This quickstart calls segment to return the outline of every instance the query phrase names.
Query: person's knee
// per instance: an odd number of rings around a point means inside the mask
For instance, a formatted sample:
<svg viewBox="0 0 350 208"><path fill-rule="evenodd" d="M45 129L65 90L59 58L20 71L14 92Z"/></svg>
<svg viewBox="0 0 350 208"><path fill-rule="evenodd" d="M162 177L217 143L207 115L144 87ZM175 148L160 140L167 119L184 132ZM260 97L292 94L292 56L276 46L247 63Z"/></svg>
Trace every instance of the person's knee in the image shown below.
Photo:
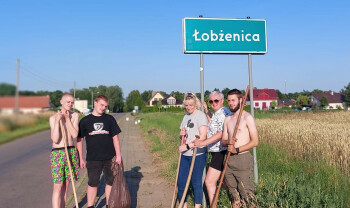
<svg viewBox="0 0 350 208"><path fill-rule="evenodd" d="M214 185L215 187L217 180L214 179L210 177L206 177L205 180L206 187L207 186L213 186Z"/></svg>
<svg viewBox="0 0 350 208"><path fill-rule="evenodd" d="M60 193L63 189L64 191L65 187L64 184L54 184L53 188L53 192L56 193Z"/></svg>

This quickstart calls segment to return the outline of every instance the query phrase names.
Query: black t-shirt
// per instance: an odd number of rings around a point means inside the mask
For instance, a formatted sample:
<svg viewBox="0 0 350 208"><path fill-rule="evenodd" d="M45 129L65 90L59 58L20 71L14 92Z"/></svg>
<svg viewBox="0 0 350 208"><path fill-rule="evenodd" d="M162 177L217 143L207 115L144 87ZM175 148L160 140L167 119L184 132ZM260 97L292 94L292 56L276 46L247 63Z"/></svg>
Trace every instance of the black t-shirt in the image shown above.
<svg viewBox="0 0 350 208"><path fill-rule="evenodd" d="M108 160L113 158L116 154L113 143L113 137L121 132L121 131L114 117L110 115L106 114L102 114L101 116L95 116L91 114L81 119L79 123L79 132L78 137L85 137L86 141L87 154L86 159L87 161L98 160Z"/></svg>

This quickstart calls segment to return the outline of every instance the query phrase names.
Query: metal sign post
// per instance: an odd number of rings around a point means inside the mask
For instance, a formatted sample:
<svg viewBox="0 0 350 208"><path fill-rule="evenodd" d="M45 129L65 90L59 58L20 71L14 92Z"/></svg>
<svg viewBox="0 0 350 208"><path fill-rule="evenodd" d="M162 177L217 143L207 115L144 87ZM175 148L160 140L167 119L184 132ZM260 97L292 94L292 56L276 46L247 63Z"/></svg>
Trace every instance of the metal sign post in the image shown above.
<svg viewBox="0 0 350 208"><path fill-rule="evenodd" d="M200 85L201 97L201 101L204 101L204 73L203 58L203 53L201 53L200 56ZM203 105L201 110L203 111Z"/></svg>
<svg viewBox="0 0 350 208"><path fill-rule="evenodd" d="M252 71L252 55L250 54L248 54L248 62L249 80L250 90L249 94L251 95L250 98L250 112L254 119L254 109L253 92L253 88ZM258 171L257 162L256 147L254 147L253 150L253 158L254 176L254 181L257 186L258 184ZM244 92L247 93L249 92Z"/></svg>

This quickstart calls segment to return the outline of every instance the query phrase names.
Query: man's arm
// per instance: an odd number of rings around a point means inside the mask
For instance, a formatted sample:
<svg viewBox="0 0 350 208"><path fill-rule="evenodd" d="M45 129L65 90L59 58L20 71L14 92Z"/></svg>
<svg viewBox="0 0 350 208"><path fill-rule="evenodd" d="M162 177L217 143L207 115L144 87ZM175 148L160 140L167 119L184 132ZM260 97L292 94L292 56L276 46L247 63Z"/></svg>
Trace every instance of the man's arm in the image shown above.
<svg viewBox="0 0 350 208"><path fill-rule="evenodd" d="M114 135L116 136L113 136L113 141L114 147L116 154L116 160L117 164L121 164L121 157L120 144L118 135Z"/></svg>
<svg viewBox="0 0 350 208"><path fill-rule="evenodd" d="M85 168L85 162L83 156L83 139L85 138L81 137L78 137L77 140L77 145L76 143L78 152L79 155L80 167L81 168Z"/></svg>
<svg viewBox="0 0 350 208"><path fill-rule="evenodd" d="M225 147L228 145L228 130L227 126L228 126L227 124L230 117L226 117L224 121L224 128L222 134L222 139L221 144L224 148Z"/></svg>
<svg viewBox="0 0 350 208"><path fill-rule="evenodd" d="M49 120L51 133L51 138L53 142L53 143L58 144L59 144L60 140L60 133L59 131L60 127L59 122L61 118L61 117L59 113L55 113L57 114L52 115Z"/></svg>
<svg viewBox="0 0 350 208"><path fill-rule="evenodd" d="M209 122L210 122L212 115L206 103L207 102L201 101L200 101L203 106L204 111Z"/></svg>
<svg viewBox="0 0 350 208"><path fill-rule="evenodd" d="M69 112L67 112L63 115L65 115L65 121L67 129L72 137L73 138L77 138L78 134L78 125L79 121L78 123L79 118L78 113L74 112L72 115L72 119L70 119Z"/></svg>

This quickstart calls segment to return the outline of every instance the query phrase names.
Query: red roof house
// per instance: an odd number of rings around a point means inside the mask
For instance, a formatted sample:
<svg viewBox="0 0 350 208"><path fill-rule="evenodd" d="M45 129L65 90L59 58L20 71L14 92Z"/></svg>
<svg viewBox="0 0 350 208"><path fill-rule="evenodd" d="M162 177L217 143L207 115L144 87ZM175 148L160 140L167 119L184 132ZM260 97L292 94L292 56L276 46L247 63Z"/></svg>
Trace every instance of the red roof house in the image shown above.
<svg viewBox="0 0 350 208"><path fill-rule="evenodd" d="M265 109L269 109L274 101L275 101L277 105L278 95L275 89L271 89L266 88L262 89L253 89L253 96L254 108L258 108L262 110ZM247 103L251 104L250 103L250 97L249 93L251 92L248 92Z"/></svg>
<svg viewBox="0 0 350 208"><path fill-rule="evenodd" d="M342 93L338 93L331 91L326 91L328 92L318 93L313 93L310 98L310 102L318 106L321 106L321 101L322 97L324 97L326 98L328 102L328 106L325 106L326 109L337 109L339 108L344 109L345 107L343 104L344 100L344 96Z"/></svg>
<svg viewBox="0 0 350 208"><path fill-rule="evenodd" d="M38 113L41 111L50 107L50 97L48 96L19 96L19 111L23 113ZM13 96L0 96L0 113L8 114L9 113L13 113L15 106L15 97Z"/></svg>

